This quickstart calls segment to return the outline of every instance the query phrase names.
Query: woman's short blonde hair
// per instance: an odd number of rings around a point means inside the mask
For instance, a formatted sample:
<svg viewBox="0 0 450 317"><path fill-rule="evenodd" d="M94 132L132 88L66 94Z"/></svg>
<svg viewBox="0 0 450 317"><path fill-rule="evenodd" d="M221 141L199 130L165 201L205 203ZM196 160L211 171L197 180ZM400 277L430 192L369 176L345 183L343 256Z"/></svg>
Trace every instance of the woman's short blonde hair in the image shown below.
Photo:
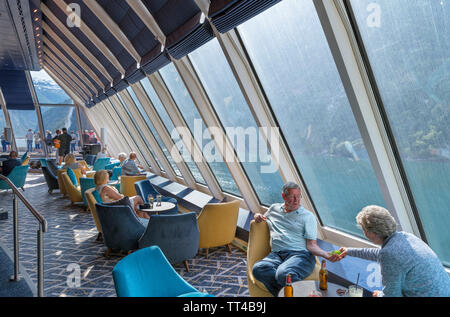
<svg viewBox="0 0 450 317"><path fill-rule="evenodd" d="M74 154L70 153L66 155L64 161L67 164L72 164L76 162L76 159Z"/></svg>
<svg viewBox="0 0 450 317"><path fill-rule="evenodd" d="M98 186L105 184L108 182L109 175L107 171L105 170L100 170L96 172L94 176L94 183Z"/></svg>
<svg viewBox="0 0 450 317"><path fill-rule="evenodd" d="M397 225L396 221L389 212L389 211L382 207L374 205L370 205L365 207L360 211L356 217L357 224L363 228L367 231L375 234L381 238L386 238L392 235L396 231Z"/></svg>

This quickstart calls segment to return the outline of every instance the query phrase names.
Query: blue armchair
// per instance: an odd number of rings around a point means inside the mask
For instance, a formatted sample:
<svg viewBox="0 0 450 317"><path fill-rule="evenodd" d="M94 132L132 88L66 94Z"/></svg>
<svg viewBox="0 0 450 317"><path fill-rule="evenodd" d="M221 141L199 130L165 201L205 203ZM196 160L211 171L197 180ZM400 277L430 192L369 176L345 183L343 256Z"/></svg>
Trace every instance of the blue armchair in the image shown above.
<svg viewBox="0 0 450 317"><path fill-rule="evenodd" d="M148 204L148 200L147 198L149 194L153 195L156 201L156 195L160 194L154 187L148 179L147 179L136 182L134 185L136 190L137 195L141 196L144 202ZM164 213L166 214L174 214L178 213L178 210L177 201L175 198L167 197L163 196L162 199L163 202L170 202L175 204L176 206L175 208L167 212Z"/></svg>
<svg viewBox="0 0 450 317"><path fill-rule="evenodd" d="M140 221L129 205L107 205L96 203L96 210L102 230L103 239L107 249L105 256L109 256L112 250L118 250L129 251L138 249L138 241L144 232L146 227L145 221Z"/></svg>
<svg viewBox="0 0 450 317"><path fill-rule="evenodd" d="M117 296L120 297L214 297L211 295L200 292L182 278L171 266L158 246L154 246L139 250L127 256L117 263L112 272Z"/></svg>
<svg viewBox="0 0 450 317"><path fill-rule="evenodd" d="M48 159L41 159L43 158L39 159L40 163L41 163L41 167L44 166L44 167L48 167L47 160Z"/></svg>
<svg viewBox="0 0 450 317"><path fill-rule="evenodd" d="M107 170L113 170L113 168L118 167L121 163L119 160L118 162L112 163L107 164L104 169Z"/></svg>
<svg viewBox="0 0 450 317"><path fill-rule="evenodd" d="M110 160L110 158L100 158L96 160L93 166L93 170L97 171L102 170L104 170L107 165L109 164Z"/></svg>
<svg viewBox="0 0 450 317"><path fill-rule="evenodd" d="M42 165L41 167L48 187L48 193L51 194L55 189L59 189L59 186L57 176L55 176L49 168L50 167L46 166Z"/></svg>
<svg viewBox="0 0 450 317"><path fill-rule="evenodd" d="M120 167L114 167L112 170L112 176L110 178L111 181L115 181L118 180L121 173L121 169L123 168Z"/></svg>
<svg viewBox="0 0 450 317"><path fill-rule="evenodd" d="M24 188L29 167L29 165L25 165L23 166L17 166L13 168L13 169L8 176L7 176L10 180L17 188L21 188L24 192ZM4 181L0 179L0 189L10 189L9 185Z"/></svg>
<svg viewBox="0 0 450 317"><path fill-rule="evenodd" d="M84 205L89 209L87 200L85 196L86 189L87 190L91 188L95 188L96 186L95 181L94 183L94 178L82 177L79 179L81 195L83 200Z"/></svg>
<svg viewBox="0 0 450 317"><path fill-rule="evenodd" d="M187 271L189 272L189 268L187 260L195 257L198 251L200 233L197 222L197 217L195 211L183 214L167 215L152 215L149 221L146 231L139 241L139 250L154 245L158 245L170 263L175 263L184 262Z"/></svg>

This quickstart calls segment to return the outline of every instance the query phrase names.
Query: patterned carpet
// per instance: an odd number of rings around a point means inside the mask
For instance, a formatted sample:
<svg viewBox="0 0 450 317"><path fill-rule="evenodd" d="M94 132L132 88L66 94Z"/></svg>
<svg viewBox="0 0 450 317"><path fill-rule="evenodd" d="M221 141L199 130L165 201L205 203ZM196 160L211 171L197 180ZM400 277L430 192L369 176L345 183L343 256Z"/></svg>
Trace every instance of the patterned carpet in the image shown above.
<svg viewBox="0 0 450 317"><path fill-rule="evenodd" d="M44 282L44 295L50 297L111 297L116 296L111 272L115 264L125 255L112 255L107 259L103 255L106 249L103 243L96 241L97 231L90 213L86 213L82 207L71 207L69 199L63 198L56 190L51 196L47 192L47 187L43 175L29 173L24 194L31 203L46 219L48 223L48 232L44 234L44 263L45 267ZM190 273L186 271L182 263L173 266L176 270L185 280L198 289L220 297L249 297L246 275L246 254L233 246L233 254L228 254L225 247L211 248L208 260L204 258L204 250L200 250L194 259L189 260ZM36 251L38 223L28 210L19 201L19 214L20 260L33 281L36 282L36 270L37 264ZM0 221L0 239L11 251L13 248L12 221L12 193L4 191L0 193L0 206L9 212L9 219Z"/></svg>

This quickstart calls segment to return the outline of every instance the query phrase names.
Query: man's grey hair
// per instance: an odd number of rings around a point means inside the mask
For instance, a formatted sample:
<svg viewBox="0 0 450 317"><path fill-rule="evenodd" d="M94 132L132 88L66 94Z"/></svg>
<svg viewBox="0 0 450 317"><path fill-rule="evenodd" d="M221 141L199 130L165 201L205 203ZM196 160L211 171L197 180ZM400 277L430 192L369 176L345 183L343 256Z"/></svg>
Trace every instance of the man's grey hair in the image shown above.
<svg viewBox="0 0 450 317"><path fill-rule="evenodd" d="M365 207L360 211L356 217L357 224L362 227L367 231L375 234L379 237L384 239L392 235L396 231L397 225L396 221L389 212L389 211L382 207L374 205L370 205Z"/></svg>
<svg viewBox="0 0 450 317"><path fill-rule="evenodd" d="M122 152L123 153L119 153L118 156L119 160L121 158L126 159L127 158L127 154Z"/></svg>
<svg viewBox="0 0 450 317"><path fill-rule="evenodd" d="M284 184L282 188L282 192L284 195L288 195L290 189L300 189L300 186L297 184L293 182L288 182Z"/></svg>

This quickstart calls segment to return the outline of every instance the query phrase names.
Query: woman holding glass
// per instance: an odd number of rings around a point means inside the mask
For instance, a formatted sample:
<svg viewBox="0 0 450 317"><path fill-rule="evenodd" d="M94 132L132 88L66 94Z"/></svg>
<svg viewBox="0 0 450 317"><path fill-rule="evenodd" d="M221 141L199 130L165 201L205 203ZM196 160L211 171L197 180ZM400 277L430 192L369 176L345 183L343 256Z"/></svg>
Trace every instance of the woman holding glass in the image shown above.
<svg viewBox="0 0 450 317"><path fill-rule="evenodd" d="M450 279L439 259L430 247L420 239L409 233L396 231L397 224L395 220L385 208L377 206L366 206L356 217L357 223L362 229L366 237L373 243L381 246L381 248L341 248L340 260L348 255L379 262L381 270L384 297L450 297ZM379 296L377 290L373 296Z"/></svg>

